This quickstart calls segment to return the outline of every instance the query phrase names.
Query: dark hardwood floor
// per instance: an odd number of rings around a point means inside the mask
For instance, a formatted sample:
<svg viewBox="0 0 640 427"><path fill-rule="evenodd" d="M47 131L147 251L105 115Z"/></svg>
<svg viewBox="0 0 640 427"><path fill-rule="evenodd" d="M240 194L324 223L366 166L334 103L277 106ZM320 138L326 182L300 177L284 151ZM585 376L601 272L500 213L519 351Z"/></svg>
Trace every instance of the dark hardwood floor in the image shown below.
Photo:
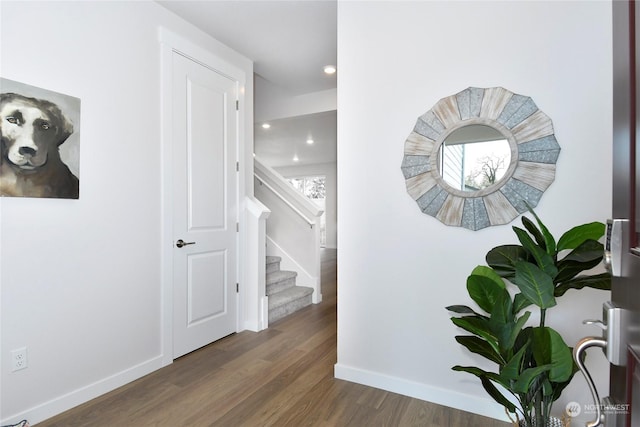
<svg viewBox="0 0 640 427"><path fill-rule="evenodd" d="M232 335L176 360L173 364L125 386L39 424L40 427L62 427L89 426L93 427L136 426L186 427L225 426L376 426L503 427L509 424L392 393L332 378L336 360L336 250L324 250L322 273L323 302L306 308L273 324L261 333L243 332Z"/></svg>

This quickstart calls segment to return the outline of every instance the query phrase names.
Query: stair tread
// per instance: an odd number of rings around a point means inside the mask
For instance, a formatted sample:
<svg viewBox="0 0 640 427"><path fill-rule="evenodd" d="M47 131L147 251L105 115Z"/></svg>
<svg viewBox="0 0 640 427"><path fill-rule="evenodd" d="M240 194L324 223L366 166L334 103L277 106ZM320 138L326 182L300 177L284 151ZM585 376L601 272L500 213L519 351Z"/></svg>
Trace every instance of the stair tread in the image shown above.
<svg viewBox="0 0 640 427"><path fill-rule="evenodd" d="M269 264L279 262L281 261L281 257L277 256L267 256L266 259L266 264Z"/></svg>
<svg viewBox="0 0 640 427"><path fill-rule="evenodd" d="M301 286L295 286L269 296L269 308L271 309L277 307L286 303L292 300L302 298L313 293L313 288Z"/></svg>
<svg viewBox="0 0 640 427"><path fill-rule="evenodd" d="M266 284L269 285L275 283L292 278L297 277L297 272L282 270L271 272L266 274Z"/></svg>

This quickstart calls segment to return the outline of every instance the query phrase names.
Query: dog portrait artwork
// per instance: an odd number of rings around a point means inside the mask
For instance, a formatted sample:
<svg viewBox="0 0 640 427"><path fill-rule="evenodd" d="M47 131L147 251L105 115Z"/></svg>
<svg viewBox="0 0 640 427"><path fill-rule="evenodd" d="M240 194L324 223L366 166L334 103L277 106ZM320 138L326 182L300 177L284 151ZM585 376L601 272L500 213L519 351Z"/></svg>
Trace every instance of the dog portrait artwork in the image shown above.
<svg viewBox="0 0 640 427"><path fill-rule="evenodd" d="M79 99L0 78L0 196L79 199L78 154L76 138L75 162L72 154L66 163L63 159L63 144L68 144L79 126L69 117L70 112L79 121Z"/></svg>

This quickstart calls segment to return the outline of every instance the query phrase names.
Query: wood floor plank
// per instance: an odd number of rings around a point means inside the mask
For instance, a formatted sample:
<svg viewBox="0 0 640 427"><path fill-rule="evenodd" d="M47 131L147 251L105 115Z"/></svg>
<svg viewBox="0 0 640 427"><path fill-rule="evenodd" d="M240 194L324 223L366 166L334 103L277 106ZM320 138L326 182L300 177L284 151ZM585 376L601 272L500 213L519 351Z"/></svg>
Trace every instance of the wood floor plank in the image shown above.
<svg viewBox="0 0 640 427"><path fill-rule="evenodd" d="M280 411L298 404L298 398L309 390L326 375L327 371L335 362L335 353L332 341L335 337L325 340L325 346L320 346L312 353L308 354L268 383L258 389L230 411L224 417L219 419L216 425L226 426L237 425L264 425L272 423L277 426Z"/></svg>
<svg viewBox="0 0 640 427"><path fill-rule="evenodd" d="M353 415L353 406L349 403L354 401L359 393L356 388L350 387L342 382L336 382L328 375L308 392L299 398L296 405L281 414L277 425L290 426L310 426L323 425L348 426Z"/></svg>
<svg viewBox="0 0 640 427"><path fill-rule="evenodd" d="M432 409L432 405L426 405L421 401L414 399L409 401L405 411L402 413L398 423L399 426L412 427L428 426L430 421L430 410Z"/></svg>
<svg viewBox="0 0 640 427"><path fill-rule="evenodd" d="M322 277L323 302L303 309L272 324L267 330L257 333L247 331L231 335L178 359L172 364L125 386L41 423L37 427L111 427L115 426L166 427L302 427L380 427L508 427L509 424L362 385L335 379L333 373L336 358L337 304L336 250L324 250L323 254Z"/></svg>

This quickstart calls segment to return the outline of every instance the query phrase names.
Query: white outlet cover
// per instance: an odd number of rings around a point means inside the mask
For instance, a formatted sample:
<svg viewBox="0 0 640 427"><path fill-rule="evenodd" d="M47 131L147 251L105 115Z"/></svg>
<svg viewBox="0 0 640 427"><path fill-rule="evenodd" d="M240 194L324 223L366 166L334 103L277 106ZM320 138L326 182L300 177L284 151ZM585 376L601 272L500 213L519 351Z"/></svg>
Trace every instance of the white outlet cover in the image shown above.
<svg viewBox="0 0 640 427"><path fill-rule="evenodd" d="M27 368L27 347L23 347L18 349L12 350L11 355L12 353L12 372L18 371Z"/></svg>

